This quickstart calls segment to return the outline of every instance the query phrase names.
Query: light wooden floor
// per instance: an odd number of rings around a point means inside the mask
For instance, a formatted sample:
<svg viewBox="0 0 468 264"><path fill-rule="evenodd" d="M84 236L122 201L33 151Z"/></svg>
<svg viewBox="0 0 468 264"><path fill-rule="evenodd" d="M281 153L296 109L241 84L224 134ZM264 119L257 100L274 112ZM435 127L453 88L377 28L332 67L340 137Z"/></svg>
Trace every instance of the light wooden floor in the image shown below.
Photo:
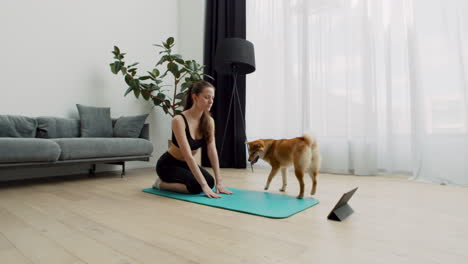
<svg viewBox="0 0 468 264"><path fill-rule="evenodd" d="M445 186L413 182L397 176L363 177L321 174L319 180L317 199L321 203L287 219L271 219L174 200L141 192L142 188L150 187L155 175L153 169L136 169L127 171L127 176L121 179L117 172L100 174L95 178L69 177L0 184L0 263L44 263L48 264L111 263L295 263L468 263L468 188ZM226 186L262 191L268 170L257 169L254 174L249 170L222 169ZM360 188L350 202L356 212L343 222L334 222L326 220L327 215L342 193L356 186ZM294 176L290 173L287 195L297 195L298 186ZM271 191L279 193L281 175L273 180ZM308 177L306 185L309 190L311 182Z"/></svg>

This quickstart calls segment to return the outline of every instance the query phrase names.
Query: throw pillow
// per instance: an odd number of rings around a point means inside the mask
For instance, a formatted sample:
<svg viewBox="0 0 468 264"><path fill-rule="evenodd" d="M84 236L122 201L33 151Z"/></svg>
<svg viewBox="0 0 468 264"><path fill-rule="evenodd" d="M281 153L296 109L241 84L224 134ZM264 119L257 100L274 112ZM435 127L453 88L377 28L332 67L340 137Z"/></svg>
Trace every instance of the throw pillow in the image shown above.
<svg viewBox="0 0 468 264"><path fill-rule="evenodd" d="M113 135L115 137L119 137L138 138L144 125L145 121L149 114L143 114L145 115L131 116L126 116L118 118L114 126Z"/></svg>
<svg viewBox="0 0 468 264"><path fill-rule="evenodd" d="M80 118L81 132L81 137L112 137L113 133L112 122L109 107L98 107L86 106L78 104L77 105Z"/></svg>
<svg viewBox="0 0 468 264"><path fill-rule="evenodd" d="M8 115L0 115L0 137L17 137L34 138L36 135L37 123L36 119L24 116Z"/></svg>

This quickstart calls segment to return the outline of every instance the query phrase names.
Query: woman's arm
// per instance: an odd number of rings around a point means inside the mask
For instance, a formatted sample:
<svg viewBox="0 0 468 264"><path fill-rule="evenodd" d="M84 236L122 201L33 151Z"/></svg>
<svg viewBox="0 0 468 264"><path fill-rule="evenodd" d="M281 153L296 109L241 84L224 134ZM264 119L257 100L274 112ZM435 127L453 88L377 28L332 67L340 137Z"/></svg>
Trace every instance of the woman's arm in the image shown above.
<svg viewBox="0 0 468 264"><path fill-rule="evenodd" d="M207 183L206 180L200 170L197 163L192 154L185 131L185 124L181 116L175 116L172 121L172 128L180 149L185 161L198 182L202 188L203 192L210 198L217 198L222 197L217 194L213 192Z"/></svg>
<svg viewBox="0 0 468 264"><path fill-rule="evenodd" d="M219 172L219 161L216 146L214 138L214 136L209 142L207 145L207 154L214 173L215 175L216 183L222 183L222 179Z"/></svg>
<svg viewBox="0 0 468 264"><path fill-rule="evenodd" d="M214 121L211 117L211 126L210 126L212 130L211 133L211 137L207 145L207 154L211 164L213 171L215 175L216 183L216 190L219 194L219 192L227 194L232 194L232 192L224 188L222 177L221 178L219 167L219 161L214 135Z"/></svg>

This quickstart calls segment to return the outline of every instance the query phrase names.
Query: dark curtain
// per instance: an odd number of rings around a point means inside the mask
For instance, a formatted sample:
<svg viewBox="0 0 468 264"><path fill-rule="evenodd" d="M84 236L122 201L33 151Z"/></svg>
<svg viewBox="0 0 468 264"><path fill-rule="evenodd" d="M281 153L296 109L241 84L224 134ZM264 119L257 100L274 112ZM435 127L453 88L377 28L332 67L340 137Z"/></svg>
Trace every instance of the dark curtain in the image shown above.
<svg viewBox="0 0 468 264"><path fill-rule="evenodd" d="M229 121L227 121L229 105L231 97L233 82L232 76L218 74L214 69L214 65L215 53L218 42L225 38L235 37L246 39L246 0L207 0L206 5L204 51L204 55L205 73L213 77L216 80L206 79L216 86L215 96L215 100L211 110L215 123L215 136L221 168L246 168L246 164L245 137L242 114L245 116L245 90L246 86L245 75L239 75L237 79L237 86L241 105L240 110L237 100L233 101L231 113ZM208 158L206 149L202 149L202 166L210 167L211 165ZM222 142L224 131L227 124L226 134L222 154L221 152Z"/></svg>

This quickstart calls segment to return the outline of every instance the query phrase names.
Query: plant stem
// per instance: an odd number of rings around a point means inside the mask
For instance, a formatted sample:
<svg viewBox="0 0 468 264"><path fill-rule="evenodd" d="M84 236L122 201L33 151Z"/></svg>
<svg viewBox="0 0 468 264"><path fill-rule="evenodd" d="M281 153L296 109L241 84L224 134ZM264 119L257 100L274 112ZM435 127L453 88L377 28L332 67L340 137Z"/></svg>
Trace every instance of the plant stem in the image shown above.
<svg viewBox="0 0 468 264"><path fill-rule="evenodd" d="M175 99L177 92L176 94L177 90L177 84L178 82L176 77L174 75L175 82L174 89L174 93L172 105L171 107L174 114L174 116L176 112L175 101L176 97Z"/></svg>

